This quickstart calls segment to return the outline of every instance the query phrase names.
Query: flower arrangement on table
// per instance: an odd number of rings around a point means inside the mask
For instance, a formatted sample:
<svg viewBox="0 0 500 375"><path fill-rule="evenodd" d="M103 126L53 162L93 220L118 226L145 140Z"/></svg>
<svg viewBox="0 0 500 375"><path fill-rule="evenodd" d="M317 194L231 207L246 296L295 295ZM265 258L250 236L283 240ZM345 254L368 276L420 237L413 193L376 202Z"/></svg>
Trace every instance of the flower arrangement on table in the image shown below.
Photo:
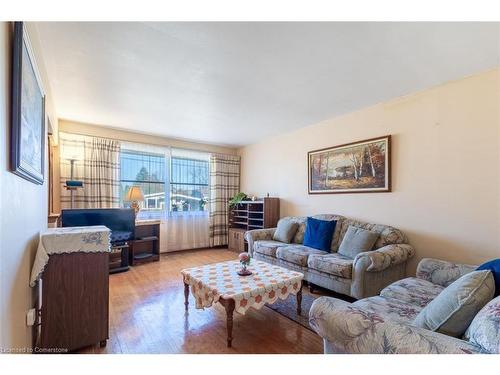
<svg viewBox="0 0 500 375"><path fill-rule="evenodd" d="M241 276L245 276L250 275L253 273L251 271L247 269L251 261L251 258L249 254L245 252L241 253L240 253L238 258L242 267L240 271L237 273Z"/></svg>

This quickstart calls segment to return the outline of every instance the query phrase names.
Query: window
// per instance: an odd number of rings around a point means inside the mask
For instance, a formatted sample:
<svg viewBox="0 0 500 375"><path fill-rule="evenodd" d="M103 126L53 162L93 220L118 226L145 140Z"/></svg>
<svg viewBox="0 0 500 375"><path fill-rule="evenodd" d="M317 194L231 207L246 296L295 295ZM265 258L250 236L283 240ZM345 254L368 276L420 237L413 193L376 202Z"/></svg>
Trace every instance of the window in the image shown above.
<svg viewBox="0 0 500 375"><path fill-rule="evenodd" d="M120 195L122 207L129 207L131 202L124 202L123 198L131 186L140 186L144 196L144 200L141 204L141 216L150 217L165 211L176 212L199 212L208 210L209 184L209 155L204 153L173 149L169 158L166 151L152 146L128 144L123 144L121 151L121 188ZM145 151L150 149L154 151Z"/></svg>
<svg viewBox="0 0 500 375"><path fill-rule="evenodd" d="M130 202L124 202L123 198L131 186L140 186L145 200L141 204L141 209L153 213L155 212L160 213L165 207L165 192L166 180L165 155L163 154L124 149L122 148L120 157L121 171L121 186L120 195L122 207L130 207Z"/></svg>
<svg viewBox="0 0 500 375"><path fill-rule="evenodd" d="M207 206L209 193L209 173L208 160L200 160L189 158L172 156L171 161L170 195L171 211L203 211L207 210Z"/></svg>

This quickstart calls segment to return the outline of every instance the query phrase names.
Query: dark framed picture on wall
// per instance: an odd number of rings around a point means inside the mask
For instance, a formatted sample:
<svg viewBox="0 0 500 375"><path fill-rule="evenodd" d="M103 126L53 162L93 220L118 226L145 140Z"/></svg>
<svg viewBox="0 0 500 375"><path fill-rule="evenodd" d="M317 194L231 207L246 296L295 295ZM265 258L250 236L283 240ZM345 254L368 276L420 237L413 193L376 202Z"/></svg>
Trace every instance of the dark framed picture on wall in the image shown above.
<svg viewBox="0 0 500 375"><path fill-rule="evenodd" d="M391 135L380 137L308 152L308 194L356 193L371 192L391 192Z"/></svg>
<svg viewBox="0 0 500 375"><path fill-rule="evenodd" d="M44 157L45 135L45 97L41 79L37 67L30 41L23 22L14 22L14 31L12 69L11 148L11 168L12 172L34 183L43 184L44 180Z"/></svg>

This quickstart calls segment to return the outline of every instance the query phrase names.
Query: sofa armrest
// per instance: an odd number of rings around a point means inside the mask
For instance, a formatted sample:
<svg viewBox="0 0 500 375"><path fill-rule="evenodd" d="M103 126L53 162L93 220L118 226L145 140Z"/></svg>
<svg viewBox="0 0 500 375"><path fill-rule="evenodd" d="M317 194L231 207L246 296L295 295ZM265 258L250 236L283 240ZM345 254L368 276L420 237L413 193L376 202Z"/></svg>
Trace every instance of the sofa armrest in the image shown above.
<svg viewBox="0 0 500 375"><path fill-rule="evenodd" d="M354 268L365 267L365 270L369 272L376 272L381 271L391 266L405 262L415 254L414 248L408 244L390 244L373 251L359 253L354 260Z"/></svg>
<svg viewBox="0 0 500 375"><path fill-rule="evenodd" d="M338 353L378 354L389 353L413 353L417 354L444 353L481 353L481 349L477 346L465 341L435 332L392 321L387 321L380 315L354 306L344 301L329 297L320 297L313 304L309 313L309 322L311 327L325 340L329 343L329 348Z"/></svg>
<svg viewBox="0 0 500 375"><path fill-rule="evenodd" d="M351 296L360 299L376 295L388 285L406 276L406 261L414 255L415 251L411 245L405 244L391 244L378 249L374 251L364 252L357 255L353 262L353 271L351 287Z"/></svg>
<svg viewBox="0 0 500 375"><path fill-rule="evenodd" d="M417 278L423 279L436 284L446 287L459 278L464 275L475 270L477 267L472 265L458 264L441 260L429 258L423 258L418 265L416 274Z"/></svg>
<svg viewBox="0 0 500 375"><path fill-rule="evenodd" d="M252 230L245 232L245 239L247 240L248 244L248 251L251 257L252 255L253 257L254 246L254 242L260 240L272 240L276 228L268 228L264 229L258 229Z"/></svg>

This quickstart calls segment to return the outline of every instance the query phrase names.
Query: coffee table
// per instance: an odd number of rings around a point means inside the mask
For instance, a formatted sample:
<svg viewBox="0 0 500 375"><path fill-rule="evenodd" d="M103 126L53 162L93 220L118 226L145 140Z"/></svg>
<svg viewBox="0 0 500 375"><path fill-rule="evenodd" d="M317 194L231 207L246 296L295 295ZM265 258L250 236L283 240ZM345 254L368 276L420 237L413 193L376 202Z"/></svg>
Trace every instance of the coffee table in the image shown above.
<svg viewBox="0 0 500 375"><path fill-rule="evenodd" d="M218 302L225 308L227 321L227 346L232 347L233 311L243 314L251 307L259 309L267 303L272 304L279 298L284 300L291 294L296 295L297 301L297 314L301 314L302 286L303 274L253 259L248 269L253 273L249 276L240 276L236 273L241 267L238 260L206 265L182 270L184 284L185 306L187 312L189 304L188 300L190 288L195 300L197 310L209 307Z"/></svg>

